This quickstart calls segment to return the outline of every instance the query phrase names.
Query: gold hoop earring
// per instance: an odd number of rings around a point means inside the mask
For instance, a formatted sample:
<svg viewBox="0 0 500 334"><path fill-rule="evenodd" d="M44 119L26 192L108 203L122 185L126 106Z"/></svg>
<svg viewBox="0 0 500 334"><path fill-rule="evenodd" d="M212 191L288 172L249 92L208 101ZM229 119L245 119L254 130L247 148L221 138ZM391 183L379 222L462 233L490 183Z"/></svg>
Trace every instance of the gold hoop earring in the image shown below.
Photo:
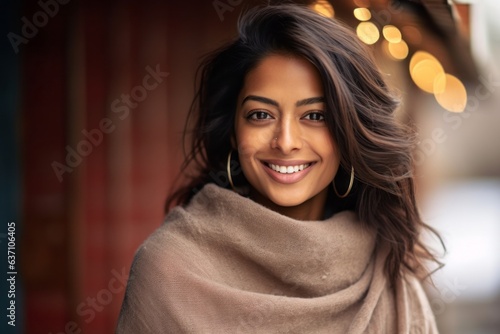
<svg viewBox="0 0 500 334"><path fill-rule="evenodd" d="M353 185L354 179L354 167L351 167L351 172L349 184L348 188L345 194L341 195L337 192L334 181L332 181L334 191L339 198L343 198L347 197L351 190Z"/></svg>
<svg viewBox="0 0 500 334"><path fill-rule="evenodd" d="M228 179L232 189L236 192L232 178L230 166L231 162L232 149L231 149L228 155L227 162L227 171Z"/></svg>

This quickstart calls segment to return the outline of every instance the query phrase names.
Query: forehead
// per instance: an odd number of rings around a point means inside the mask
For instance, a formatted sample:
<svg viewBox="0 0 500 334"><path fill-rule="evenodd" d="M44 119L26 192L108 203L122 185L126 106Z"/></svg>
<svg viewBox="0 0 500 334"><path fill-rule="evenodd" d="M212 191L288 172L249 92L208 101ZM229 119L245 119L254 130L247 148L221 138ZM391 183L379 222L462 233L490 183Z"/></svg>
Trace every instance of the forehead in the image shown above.
<svg viewBox="0 0 500 334"><path fill-rule="evenodd" d="M249 93L266 92L270 93L287 92L291 95L298 94L297 99L308 97L312 94L315 96L322 95L323 89L321 78L317 70L310 62L303 58L295 56L273 54L265 57L246 75L242 92Z"/></svg>

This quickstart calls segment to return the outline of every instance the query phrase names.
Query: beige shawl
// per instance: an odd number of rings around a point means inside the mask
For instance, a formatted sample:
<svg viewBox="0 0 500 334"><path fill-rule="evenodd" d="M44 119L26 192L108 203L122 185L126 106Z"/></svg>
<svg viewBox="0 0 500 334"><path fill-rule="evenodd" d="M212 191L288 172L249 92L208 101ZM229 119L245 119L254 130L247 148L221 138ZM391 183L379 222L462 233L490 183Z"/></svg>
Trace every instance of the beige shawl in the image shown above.
<svg viewBox="0 0 500 334"><path fill-rule="evenodd" d="M431 309L419 282L409 274L397 284L396 289L390 289L382 267L387 251L375 244L375 233L360 224L353 212L343 211L323 221L300 221L281 215L231 191L209 184L200 191L186 208L177 207L167 217L165 223L146 240L136 253L117 327L117 333L389 333L437 333Z"/></svg>

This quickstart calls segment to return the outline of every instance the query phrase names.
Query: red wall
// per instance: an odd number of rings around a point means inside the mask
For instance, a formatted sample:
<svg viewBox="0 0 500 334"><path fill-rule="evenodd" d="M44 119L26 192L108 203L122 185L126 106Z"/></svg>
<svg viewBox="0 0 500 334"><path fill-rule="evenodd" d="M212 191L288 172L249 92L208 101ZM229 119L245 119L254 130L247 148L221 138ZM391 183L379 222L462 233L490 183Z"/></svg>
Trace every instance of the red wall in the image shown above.
<svg viewBox="0 0 500 334"><path fill-rule="evenodd" d="M230 6L234 10L224 12L222 21L211 2L163 2L150 0L123 2L77 1L59 5L58 11L20 51L22 59L22 140L23 212L22 268L25 290L26 332L31 333L99 333L113 332L124 293L124 280L137 247L163 220L163 207L170 186L177 176L181 160L181 133L193 93L194 74L201 55L235 34L235 22L243 6ZM141 86L148 72L148 67L169 73L154 89L146 90L147 96L125 116L121 94L142 93ZM21 12L28 19L42 9L36 1L28 1ZM81 152L81 159L66 161L68 151ZM83 131L94 133L93 143L84 136ZM111 107L116 98L120 102Z"/></svg>

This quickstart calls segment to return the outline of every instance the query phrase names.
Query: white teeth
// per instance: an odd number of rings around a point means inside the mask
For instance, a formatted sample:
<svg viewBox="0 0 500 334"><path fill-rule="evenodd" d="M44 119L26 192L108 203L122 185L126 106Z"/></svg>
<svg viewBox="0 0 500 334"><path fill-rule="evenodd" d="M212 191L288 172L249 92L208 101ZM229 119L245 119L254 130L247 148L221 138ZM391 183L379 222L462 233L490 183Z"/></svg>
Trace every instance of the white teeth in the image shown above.
<svg viewBox="0 0 500 334"><path fill-rule="evenodd" d="M309 162L308 164L304 164L293 166L281 166L272 164L268 164L274 171L285 174L290 174L295 173L301 171L306 168L310 166Z"/></svg>

